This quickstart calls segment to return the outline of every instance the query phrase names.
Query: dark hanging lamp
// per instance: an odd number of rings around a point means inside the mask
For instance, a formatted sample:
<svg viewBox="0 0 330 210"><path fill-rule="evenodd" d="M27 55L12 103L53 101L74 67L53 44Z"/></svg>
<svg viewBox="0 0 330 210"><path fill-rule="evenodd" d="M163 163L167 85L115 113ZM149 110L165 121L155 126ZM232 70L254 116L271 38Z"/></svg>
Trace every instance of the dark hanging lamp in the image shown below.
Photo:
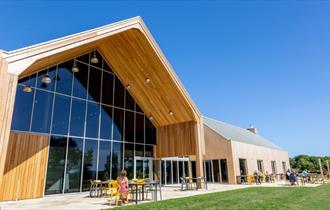
<svg viewBox="0 0 330 210"><path fill-rule="evenodd" d="M94 51L93 56L90 61L91 63L96 64L99 62L98 58L96 56L96 51Z"/></svg>

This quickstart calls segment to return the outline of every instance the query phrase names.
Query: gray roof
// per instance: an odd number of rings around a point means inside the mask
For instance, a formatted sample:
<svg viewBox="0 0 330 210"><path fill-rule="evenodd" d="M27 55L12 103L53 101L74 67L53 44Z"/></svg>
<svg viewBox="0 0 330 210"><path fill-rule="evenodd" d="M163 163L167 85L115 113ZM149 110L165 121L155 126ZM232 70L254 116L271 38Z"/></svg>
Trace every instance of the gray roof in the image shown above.
<svg viewBox="0 0 330 210"><path fill-rule="evenodd" d="M252 133L252 132L242 128L229 124L220 121L205 117L203 117L204 123L206 125L217 133L222 136L228 140L250 144L266 147L274 149L283 150L283 149L269 141L269 140L259 135Z"/></svg>

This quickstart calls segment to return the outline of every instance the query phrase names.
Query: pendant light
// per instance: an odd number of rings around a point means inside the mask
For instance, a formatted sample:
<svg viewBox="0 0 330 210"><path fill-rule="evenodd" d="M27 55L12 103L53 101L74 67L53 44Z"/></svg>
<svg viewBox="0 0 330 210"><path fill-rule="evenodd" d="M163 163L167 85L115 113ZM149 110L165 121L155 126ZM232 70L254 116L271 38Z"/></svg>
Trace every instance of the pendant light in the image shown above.
<svg viewBox="0 0 330 210"><path fill-rule="evenodd" d="M49 72L49 65L47 71L46 75L43 76L41 80L42 82L42 83L46 84L50 84L52 81L48 74ZM48 65L49 63L49 56L48 58Z"/></svg>
<svg viewBox="0 0 330 210"><path fill-rule="evenodd" d="M48 74L48 70L46 75L42 77L41 82L42 80L42 83L46 84L50 84L52 82L51 79Z"/></svg>
<svg viewBox="0 0 330 210"><path fill-rule="evenodd" d="M79 69L76 63L76 60L74 60L74 64L71 70L72 70L73 73L78 73L79 71Z"/></svg>
<svg viewBox="0 0 330 210"><path fill-rule="evenodd" d="M93 56L90 61L91 63L96 64L99 62L98 58L96 56L96 51L94 51Z"/></svg>
<svg viewBox="0 0 330 210"><path fill-rule="evenodd" d="M26 85L23 87L23 91L28 93L32 92L32 88L28 85Z"/></svg>
<svg viewBox="0 0 330 210"><path fill-rule="evenodd" d="M31 75L29 75L29 81L28 79L29 83L28 81L29 84L24 85L23 90L23 91L28 93L32 92L32 89L30 85L31 80L30 82Z"/></svg>

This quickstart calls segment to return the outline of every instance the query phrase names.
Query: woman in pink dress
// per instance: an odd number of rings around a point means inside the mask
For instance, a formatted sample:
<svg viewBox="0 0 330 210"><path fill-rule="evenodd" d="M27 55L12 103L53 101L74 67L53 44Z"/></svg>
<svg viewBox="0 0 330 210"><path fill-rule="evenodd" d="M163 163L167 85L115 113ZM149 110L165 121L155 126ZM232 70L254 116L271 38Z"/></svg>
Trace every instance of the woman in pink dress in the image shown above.
<svg viewBox="0 0 330 210"><path fill-rule="evenodd" d="M128 194L128 183L127 172L124 170L122 170L120 174L120 176L118 176L117 180L119 188L120 196L120 200L124 203L126 203Z"/></svg>

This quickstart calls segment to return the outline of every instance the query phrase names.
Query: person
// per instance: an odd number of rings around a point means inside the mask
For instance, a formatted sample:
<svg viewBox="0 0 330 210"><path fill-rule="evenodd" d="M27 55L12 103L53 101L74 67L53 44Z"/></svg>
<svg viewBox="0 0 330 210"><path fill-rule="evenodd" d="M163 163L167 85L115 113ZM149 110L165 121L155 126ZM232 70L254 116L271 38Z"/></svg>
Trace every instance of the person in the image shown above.
<svg viewBox="0 0 330 210"><path fill-rule="evenodd" d="M286 172L286 180L289 181L291 172L290 173L290 169L289 168Z"/></svg>
<svg viewBox="0 0 330 210"><path fill-rule="evenodd" d="M305 185L305 183L307 180L308 173L306 169L304 169L301 174L302 178L302 185Z"/></svg>
<svg viewBox="0 0 330 210"><path fill-rule="evenodd" d="M128 181L127 174L126 170L123 170L120 172L120 176L117 177L118 187L119 187L120 199L122 203L126 203L128 194Z"/></svg>
<svg viewBox="0 0 330 210"><path fill-rule="evenodd" d="M266 178L266 182L271 182L271 173L270 175L268 171L267 170L265 174Z"/></svg>
<svg viewBox="0 0 330 210"><path fill-rule="evenodd" d="M240 180L242 184L245 183L246 183L246 176L243 170L240 170L240 175L241 173L240 179L242 180Z"/></svg>
<svg viewBox="0 0 330 210"><path fill-rule="evenodd" d="M291 171L289 179L290 181L291 186L292 185L296 185L297 183L297 176L294 170L292 170L292 173Z"/></svg>
<svg viewBox="0 0 330 210"><path fill-rule="evenodd" d="M256 184L261 184L260 175L259 171L257 170L255 170L254 175Z"/></svg>

